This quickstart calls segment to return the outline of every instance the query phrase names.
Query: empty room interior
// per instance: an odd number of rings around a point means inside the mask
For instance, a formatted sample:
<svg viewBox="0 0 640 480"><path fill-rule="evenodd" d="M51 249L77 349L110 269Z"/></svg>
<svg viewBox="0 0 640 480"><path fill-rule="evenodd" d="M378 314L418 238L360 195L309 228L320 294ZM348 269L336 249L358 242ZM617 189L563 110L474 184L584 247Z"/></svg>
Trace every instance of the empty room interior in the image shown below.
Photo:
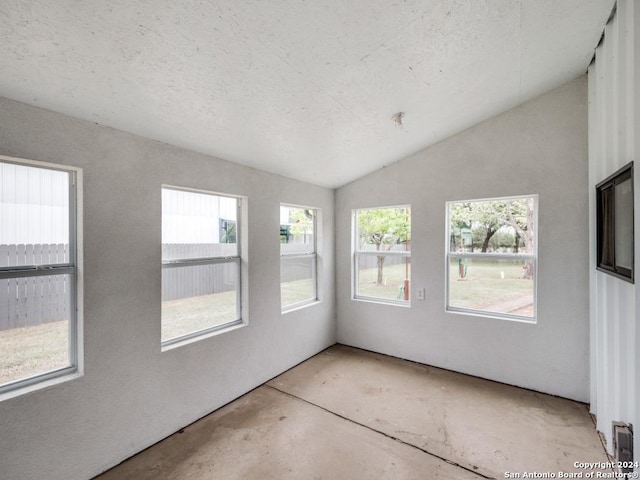
<svg viewBox="0 0 640 480"><path fill-rule="evenodd" d="M6 0L0 3L0 478L4 480L571 478L638 478L640 471L640 402L640 293L634 281L640 243L640 198L633 168L640 150L640 3L636 0L349 0L29 1Z"/></svg>

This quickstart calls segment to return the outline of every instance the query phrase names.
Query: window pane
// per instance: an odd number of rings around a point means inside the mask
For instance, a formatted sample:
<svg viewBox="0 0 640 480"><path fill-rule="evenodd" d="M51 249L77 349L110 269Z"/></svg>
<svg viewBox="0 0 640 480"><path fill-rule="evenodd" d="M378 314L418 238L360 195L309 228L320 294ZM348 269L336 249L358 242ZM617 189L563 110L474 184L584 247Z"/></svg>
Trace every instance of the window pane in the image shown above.
<svg viewBox="0 0 640 480"><path fill-rule="evenodd" d="M354 217L356 234L354 239L355 259L355 296L385 300L402 301L409 301L410 285L411 215L411 210L409 206L399 206L395 207L357 210ZM383 255L363 254L358 252L381 252ZM389 252L397 252L397 255L384 255Z"/></svg>
<svg viewBox="0 0 640 480"><path fill-rule="evenodd" d="M522 197L515 199L504 199L458 202L449 204L449 252L504 253L535 253L534 214L534 197Z"/></svg>
<svg viewBox="0 0 640 480"><path fill-rule="evenodd" d="M316 299L315 262L316 260L315 255L311 256L289 258L285 256L281 257L281 297L282 307L285 307L307 301Z"/></svg>
<svg viewBox="0 0 640 480"><path fill-rule="evenodd" d="M46 275L42 276L15 278L0 280L0 384L6 383L70 366L71 362L69 355L70 347L69 340L70 336L69 327L72 316L71 302L73 279L73 275Z"/></svg>
<svg viewBox="0 0 640 480"><path fill-rule="evenodd" d="M315 251L314 231L315 217L315 210L286 206L280 206L280 232L281 254L314 253Z"/></svg>
<svg viewBox="0 0 640 480"><path fill-rule="evenodd" d="M411 217L410 207L406 206L399 207L361 210L356 212L356 223L357 237L355 246L357 250L390 250L401 243L406 251L410 251Z"/></svg>
<svg viewBox="0 0 640 480"><path fill-rule="evenodd" d="M281 266L280 270L281 280L281 305L282 309L306 302L317 300L317 290L315 229L316 225L317 209L280 205L280 240Z"/></svg>
<svg viewBox="0 0 640 480"><path fill-rule="evenodd" d="M534 296L535 264L534 260L510 259L454 258L449 261L449 307L486 311L495 313L534 317Z"/></svg>
<svg viewBox="0 0 640 480"><path fill-rule="evenodd" d="M235 321L239 319L238 290L239 262L233 261L224 263L163 268L162 281L162 341L182 336Z"/></svg>
<svg viewBox="0 0 640 480"><path fill-rule="evenodd" d="M599 229L598 233L600 245L599 258L598 266L614 267L614 248L613 227L614 211L613 190L613 185L603 189L599 193L600 200L599 211Z"/></svg>
<svg viewBox="0 0 640 480"><path fill-rule="evenodd" d="M6 163L0 163L0 239L0 267L30 265L65 264L70 262L69 249L69 173L50 169Z"/></svg>
<svg viewBox="0 0 640 480"><path fill-rule="evenodd" d="M630 178L615 186L615 261L616 267L621 267L629 269L633 269L633 206L632 179Z"/></svg>
<svg viewBox="0 0 640 480"><path fill-rule="evenodd" d="M231 257L238 256L237 232L237 199L233 198L202 193L162 188L162 261L218 257Z"/></svg>
<svg viewBox="0 0 640 480"><path fill-rule="evenodd" d="M448 202L448 288L447 309L460 309L511 317L535 318L536 246L536 195L522 197Z"/></svg>
<svg viewBox="0 0 640 480"><path fill-rule="evenodd" d="M356 296L394 300L404 301L410 299L409 294L410 264L410 257L398 256L383 256L360 254L356 254L356 273L357 277L356 288Z"/></svg>

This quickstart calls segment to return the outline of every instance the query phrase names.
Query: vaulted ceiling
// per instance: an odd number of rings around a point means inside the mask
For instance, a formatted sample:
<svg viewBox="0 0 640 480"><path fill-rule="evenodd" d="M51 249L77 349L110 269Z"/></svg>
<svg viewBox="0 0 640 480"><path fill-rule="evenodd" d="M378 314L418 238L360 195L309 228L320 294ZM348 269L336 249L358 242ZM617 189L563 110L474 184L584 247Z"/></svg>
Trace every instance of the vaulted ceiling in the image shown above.
<svg viewBox="0 0 640 480"><path fill-rule="evenodd" d="M45 1L3 0L0 5L0 95L253 167L324 186L337 187L432 144L585 73L615 0L176 0ZM392 117L402 111L401 123Z"/></svg>

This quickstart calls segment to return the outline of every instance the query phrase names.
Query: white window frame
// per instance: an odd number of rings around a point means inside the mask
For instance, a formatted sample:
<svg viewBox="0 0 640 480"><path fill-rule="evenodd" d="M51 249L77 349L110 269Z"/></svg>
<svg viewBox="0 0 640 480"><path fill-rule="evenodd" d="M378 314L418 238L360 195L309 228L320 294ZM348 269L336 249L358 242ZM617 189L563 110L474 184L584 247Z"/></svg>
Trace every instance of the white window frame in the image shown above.
<svg viewBox="0 0 640 480"><path fill-rule="evenodd" d="M313 291L312 298L286 305L282 305L282 283L280 283L281 301L281 312L283 313L319 302L318 289L317 247L318 243L318 221L319 209L314 207L303 206L291 204L281 203L280 207L294 208L296 209L311 210L314 212L313 217L313 237L312 252L294 254L280 253L280 269L282 269L283 260L299 258L312 258L312 281Z"/></svg>
<svg viewBox="0 0 640 480"><path fill-rule="evenodd" d="M411 259L411 250L407 251L367 251L359 249L358 242L358 225L357 221L359 212L373 210L398 209L407 208L411 210L411 204L405 204L403 205L373 207L352 209L352 253L351 257L352 281L352 300L358 300L407 307L411 307L411 297L409 294L409 300L402 300L363 295L358 295L358 275L359 271L358 266L358 256L370 256L374 257L383 256L390 258L407 258ZM409 279L409 285L411 284Z"/></svg>
<svg viewBox="0 0 640 480"><path fill-rule="evenodd" d="M227 331L245 323L243 319L242 298L242 234L242 197L233 195L197 189L168 185L162 185L162 190L170 190L194 193L234 199L237 203L236 230L236 239L237 251L235 256L190 258L162 261L162 270L174 268L203 265L232 264L236 265L237 276L236 295L236 319L230 321L161 341L162 350L169 349L222 332Z"/></svg>
<svg viewBox="0 0 640 480"><path fill-rule="evenodd" d="M502 197L450 201L446 202L445 215L446 228L445 247L445 312L455 313L529 323L537 323L537 294L538 272L538 194L533 194ZM479 259L532 260L534 268L533 289L533 313L532 317L521 315L496 312L489 310L456 307L450 306L449 296L450 266L451 260L462 258ZM521 199L533 199L533 220L534 224L533 241L534 245L533 253L511 253L451 252L450 232L450 207L455 204L466 203L518 200Z"/></svg>
<svg viewBox="0 0 640 480"><path fill-rule="evenodd" d="M80 310L79 293L80 261L79 248L81 213L78 199L81 191L81 169L43 162L10 157L0 155L0 162L4 163L63 172L69 174L69 253L68 262L63 264L41 265L27 265L16 267L0 267L0 280L31 277L62 275L68 275L73 279L69 283L70 288L69 297L68 352L69 365L56 369L16 380L0 385L0 398L11 397L15 393L29 392L32 388L38 388L77 377L80 373L81 352L79 339L80 335Z"/></svg>

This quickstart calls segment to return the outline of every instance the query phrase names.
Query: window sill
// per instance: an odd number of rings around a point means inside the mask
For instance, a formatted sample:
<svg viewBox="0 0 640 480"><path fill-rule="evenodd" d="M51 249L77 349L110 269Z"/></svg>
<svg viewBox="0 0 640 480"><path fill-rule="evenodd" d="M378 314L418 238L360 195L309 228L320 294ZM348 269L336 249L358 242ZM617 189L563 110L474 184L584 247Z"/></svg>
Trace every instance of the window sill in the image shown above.
<svg viewBox="0 0 640 480"><path fill-rule="evenodd" d="M386 299L382 299L369 297L352 297L351 300L359 302L370 303L381 305L394 306L396 307L411 308L411 301L404 302L406 301L398 301Z"/></svg>
<svg viewBox="0 0 640 480"><path fill-rule="evenodd" d="M212 330L208 330L201 333L196 333L183 337L179 337L174 340L169 340L161 344L161 352L169 351L189 344L213 337L235 330L242 328L248 325L248 323L241 320L236 323L221 326Z"/></svg>
<svg viewBox="0 0 640 480"><path fill-rule="evenodd" d="M52 372L50 377L40 380L35 379L31 382L25 385L16 384L15 387L0 393L0 402L24 395L40 390L56 386L63 383L82 377L83 375L77 368L73 367L68 368L57 372Z"/></svg>
<svg viewBox="0 0 640 480"><path fill-rule="evenodd" d="M527 317L504 314L495 313L483 311L460 309L449 307L445 308L445 312L451 314L456 314L500 320L504 320L513 322L536 325L537 323L537 317Z"/></svg>
<svg viewBox="0 0 640 480"><path fill-rule="evenodd" d="M281 313L282 315L293 312L305 309L321 303L323 301L316 299L304 302L292 305L281 309Z"/></svg>

